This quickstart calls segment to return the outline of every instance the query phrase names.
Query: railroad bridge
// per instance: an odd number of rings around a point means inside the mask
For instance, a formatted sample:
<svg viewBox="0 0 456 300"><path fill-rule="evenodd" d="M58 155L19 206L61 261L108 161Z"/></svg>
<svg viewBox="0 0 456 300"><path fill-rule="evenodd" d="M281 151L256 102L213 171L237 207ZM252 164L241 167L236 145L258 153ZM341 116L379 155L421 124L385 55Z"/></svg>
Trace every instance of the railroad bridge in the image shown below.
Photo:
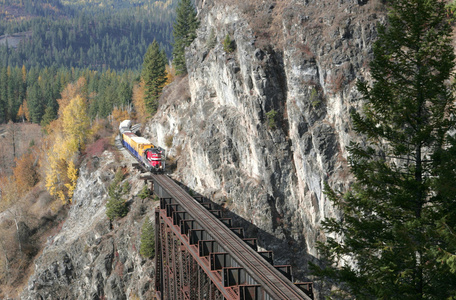
<svg viewBox="0 0 456 300"><path fill-rule="evenodd" d="M151 175L154 193L160 197L160 208L155 211L156 233L155 237L156 249L156 268L155 285L158 299L166 300L209 299L232 300L237 299L246 300L281 299L288 300L313 299L312 283L292 283L291 266L274 266L272 251L257 252L257 240L243 238L243 228L232 228L231 219L222 217L221 211L213 208L211 202L205 202L204 198L193 197L166 175Z"/></svg>

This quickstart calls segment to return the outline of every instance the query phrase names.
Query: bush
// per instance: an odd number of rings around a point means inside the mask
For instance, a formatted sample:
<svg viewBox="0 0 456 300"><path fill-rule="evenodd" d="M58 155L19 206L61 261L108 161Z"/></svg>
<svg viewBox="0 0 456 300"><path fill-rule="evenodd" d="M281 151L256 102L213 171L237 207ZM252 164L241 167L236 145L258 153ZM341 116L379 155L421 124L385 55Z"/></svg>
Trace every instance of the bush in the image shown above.
<svg viewBox="0 0 456 300"><path fill-rule="evenodd" d="M208 38L206 44L207 48L210 49L214 48L216 44L216 38L215 33L213 28L212 27Z"/></svg>
<svg viewBox="0 0 456 300"><path fill-rule="evenodd" d="M154 227L152 223L148 217L147 216L142 227L141 232L141 238L140 253L143 257L150 258L154 255L155 251L155 238Z"/></svg>
<svg viewBox="0 0 456 300"><path fill-rule="evenodd" d="M145 184L142 189L138 195L138 197L139 197L144 200L145 199L149 197L150 197L150 192L147 186L147 184Z"/></svg>
<svg viewBox="0 0 456 300"><path fill-rule="evenodd" d="M266 113L268 127L271 129L275 129L277 128L276 121L277 112L273 109L272 110Z"/></svg>
<svg viewBox="0 0 456 300"><path fill-rule="evenodd" d="M234 48L233 43L230 38L229 34L227 34L223 42L223 47L225 52L230 53L234 51Z"/></svg>
<svg viewBox="0 0 456 300"><path fill-rule="evenodd" d="M129 192L130 186L128 182L126 182L122 185L119 184L123 179L124 175L120 168L116 173L114 179L109 187L108 192L109 198L106 204L106 214L110 220L117 218L121 218L127 215L128 211L128 206L127 208L126 200L122 198Z"/></svg>
<svg viewBox="0 0 456 300"><path fill-rule="evenodd" d="M171 148L173 143L174 135L169 135L171 134L165 136L165 145L167 148Z"/></svg>

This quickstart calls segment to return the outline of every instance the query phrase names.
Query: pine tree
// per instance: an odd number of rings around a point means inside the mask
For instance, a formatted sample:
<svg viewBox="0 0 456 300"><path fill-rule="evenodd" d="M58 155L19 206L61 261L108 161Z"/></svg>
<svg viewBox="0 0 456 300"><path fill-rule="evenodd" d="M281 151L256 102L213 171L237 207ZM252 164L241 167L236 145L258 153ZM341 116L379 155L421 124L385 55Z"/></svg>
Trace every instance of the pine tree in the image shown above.
<svg viewBox="0 0 456 300"><path fill-rule="evenodd" d="M159 43L155 41L149 46L146 54L144 58L142 73L142 78L145 84L145 100L146 109L149 114L153 114L156 112L158 105L158 100L163 88L166 81L166 55L164 51L160 51Z"/></svg>
<svg viewBox="0 0 456 300"><path fill-rule="evenodd" d="M350 191L342 196L328 188L327 195L344 213L342 220L330 219L323 223L324 229L340 239L329 237L326 243L319 246L328 264L316 269L316 274L335 279L341 283L341 289L360 299L454 299L456 295L456 188L454 182L456 170L456 142L451 133L455 128L453 88L448 82L453 81L454 55L450 36L452 32L443 0L399 0L390 2L389 26L379 30L379 38L374 47L374 58L371 64L372 86L363 81L357 86L366 102L362 113L355 112L352 116L356 132L367 136L367 144L353 144L349 149L351 170L356 180Z"/></svg>
<svg viewBox="0 0 456 300"><path fill-rule="evenodd" d="M181 0L178 4L176 11L176 20L173 27L173 35L174 39L173 52L173 63L175 67L177 75L187 74L187 70L185 58L185 47L189 46L196 37L196 30L199 25L196 12L191 0Z"/></svg>
<svg viewBox="0 0 456 300"><path fill-rule="evenodd" d="M223 42L223 47L225 52L230 53L234 51L234 47L233 47L231 39L229 35L230 34L227 34Z"/></svg>
<svg viewBox="0 0 456 300"><path fill-rule="evenodd" d="M126 202L123 198L128 191L127 185L119 185L123 179L123 174L120 168L116 173L114 179L109 187L108 192L109 198L106 204L106 214L109 219L113 220L116 218L122 218L128 214L128 206Z"/></svg>
<svg viewBox="0 0 456 300"><path fill-rule="evenodd" d="M57 114L53 109L52 107L48 106L47 108L46 106L45 112L43 116L40 124L43 128L50 124L51 122L57 118ZM22 117L23 117L23 114L18 115ZM18 111L21 112L21 109ZM22 106L21 107L22 109Z"/></svg>
<svg viewBox="0 0 456 300"><path fill-rule="evenodd" d="M155 252L155 239L154 226L148 217L146 217L141 230L141 237L140 254L144 257L149 258L153 256Z"/></svg>
<svg viewBox="0 0 456 300"><path fill-rule="evenodd" d="M7 107L8 103L7 94L7 85L8 81L7 70L4 66L2 68L0 64L0 123L6 123L8 120L8 111Z"/></svg>

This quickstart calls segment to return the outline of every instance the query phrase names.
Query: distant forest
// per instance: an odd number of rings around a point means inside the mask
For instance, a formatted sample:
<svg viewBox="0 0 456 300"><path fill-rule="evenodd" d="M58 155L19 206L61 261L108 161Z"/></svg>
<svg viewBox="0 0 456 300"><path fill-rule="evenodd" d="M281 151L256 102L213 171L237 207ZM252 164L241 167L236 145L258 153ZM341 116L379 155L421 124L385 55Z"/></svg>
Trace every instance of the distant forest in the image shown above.
<svg viewBox="0 0 456 300"><path fill-rule="evenodd" d="M59 106L57 101L66 86L82 77L86 79L87 97L89 104L88 111L91 119L108 117L114 108L126 107L131 104L133 85L139 82L141 68L147 48L155 39L170 59L172 50L172 28L177 0L158 1L150 0L95 0L90 2L74 0L0 0L0 123L27 121L45 125L56 118Z"/></svg>
<svg viewBox="0 0 456 300"><path fill-rule="evenodd" d="M20 67L24 64L26 68L35 67L67 67L88 68L99 71L109 69L121 70L128 69L139 69L142 64L144 55L149 45L155 38L167 55L171 57L172 27L174 6L173 1L164 2L158 1L134 1L128 5L120 5L129 1L116 1L117 7L108 0L93 2L83 8L78 6L79 1L73 1L71 6L66 6L57 0L0 0L1 6L0 34L4 39L6 34L28 33L16 47L12 47L5 41L0 46L0 64L4 66Z"/></svg>
<svg viewBox="0 0 456 300"><path fill-rule="evenodd" d="M87 69L47 68L33 68L29 70L22 68L1 67L0 72L0 123L5 123L9 121L18 122L25 120L40 124L44 126L56 118L59 107L57 100L61 98L61 92L70 83L74 82L83 77L85 81L85 96L88 100L88 112L91 119L108 117L114 108L125 108L131 105L132 99L132 89L134 82L138 81L138 73L131 71L124 71L120 73L113 71L98 72Z"/></svg>

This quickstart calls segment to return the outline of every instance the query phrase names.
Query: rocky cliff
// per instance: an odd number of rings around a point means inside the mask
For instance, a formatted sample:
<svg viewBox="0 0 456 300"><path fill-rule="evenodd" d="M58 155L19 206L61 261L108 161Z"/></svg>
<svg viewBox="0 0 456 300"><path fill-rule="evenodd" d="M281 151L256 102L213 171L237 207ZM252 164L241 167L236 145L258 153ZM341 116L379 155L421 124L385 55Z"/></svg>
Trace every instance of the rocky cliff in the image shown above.
<svg viewBox="0 0 456 300"><path fill-rule="evenodd" d="M128 159L128 154L124 157L118 153L117 159L113 152L105 151L102 155L86 158L81 167L77 186L73 199L73 203L60 231L54 236L50 237L43 252L35 262L35 271L21 295L21 299L151 299L153 291L152 277L154 273L153 261L142 258L139 254L141 226L146 216L153 220L155 203L151 200L144 200L134 197L142 187L143 182L139 180L139 172L131 168L131 163ZM125 180L130 182L132 186L128 199L130 210L128 216L118 221L110 222L105 213L105 205L107 198L107 189L118 168L122 168L128 175Z"/></svg>
<svg viewBox="0 0 456 300"><path fill-rule="evenodd" d="M194 190L224 204L248 229L250 235L257 236L262 247L275 251L276 263L291 263L298 278L303 279L307 276L307 262L318 257L316 242L325 238L318 225L325 217L338 215L323 193L325 181L338 190L346 188L350 181L347 169L347 145L357 137L352 132L349 111L359 105L359 97L355 87L356 80L367 76L372 43L376 36L376 24L384 20L383 7L380 1L308 1L301 0L279 1L206 1L199 5L200 26L197 38L187 50L186 55L189 75L166 89L157 117L147 126L147 136L159 143L169 147L169 154L177 159L176 177ZM229 35L234 51L224 51L223 40Z"/></svg>
<svg viewBox="0 0 456 300"><path fill-rule="evenodd" d="M246 227L247 235L258 237L260 246L274 251L276 264L291 263L297 278L303 280L308 278L307 262L319 260L315 242L326 239L319 226L324 217L339 215L323 193L325 181L338 190L344 190L349 184L346 146L358 137L352 133L349 111L359 106L359 97L354 86L356 80L368 76L368 64L372 43L376 36L376 24L384 19L383 7L380 0L351 0L329 1L303 0L274 1L206 0L197 2L201 22L197 38L186 51L189 75L178 79L165 89L157 115L147 124L144 135L156 143L167 148L175 178L194 190L222 204L240 224ZM22 295L22 299L150 299L153 264L139 256L139 231L145 216L152 216L153 203L133 197L141 188L138 173L130 168L128 180L134 185L130 194L130 213L119 222L110 223L105 214L106 190L117 168L129 162L117 160L110 151L100 156L86 158L81 169L77 188L68 218L60 232L49 240L47 246L37 261L35 271ZM232 51L224 50L223 41L228 34L232 42Z"/></svg>

